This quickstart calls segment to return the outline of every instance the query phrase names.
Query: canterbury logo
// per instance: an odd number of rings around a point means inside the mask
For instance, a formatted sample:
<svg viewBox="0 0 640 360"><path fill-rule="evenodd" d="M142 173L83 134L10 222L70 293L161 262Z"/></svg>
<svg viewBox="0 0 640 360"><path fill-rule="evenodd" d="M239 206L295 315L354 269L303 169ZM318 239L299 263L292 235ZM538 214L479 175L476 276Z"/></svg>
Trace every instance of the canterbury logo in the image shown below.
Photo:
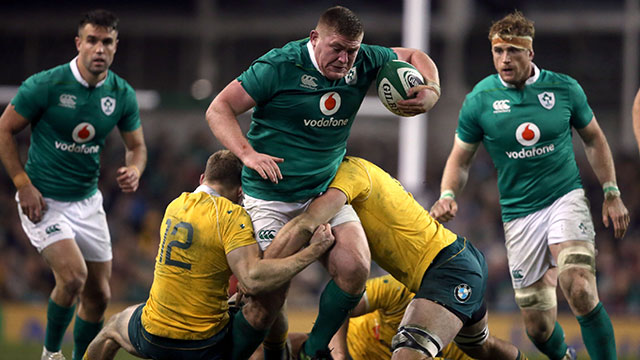
<svg viewBox="0 0 640 360"><path fill-rule="evenodd" d="M510 106L509 104L510 100L498 100L493 102L493 105L494 113L503 113L510 112Z"/></svg>
<svg viewBox="0 0 640 360"><path fill-rule="evenodd" d="M76 97L75 95L67 94L61 94L59 98L59 106L74 109L76 108Z"/></svg>
<svg viewBox="0 0 640 360"><path fill-rule="evenodd" d="M258 238L261 240L271 240L275 238L276 230L260 230L258 233Z"/></svg>
<svg viewBox="0 0 640 360"><path fill-rule="evenodd" d="M55 232L59 232L60 231L59 224L55 224L48 227L47 227L45 231L47 235L49 235Z"/></svg>
<svg viewBox="0 0 640 360"><path fill-rule="evenodd" d="M307 74L301 76L301 81L300 86L310 89L316 89L318 85L317 84L317 78Z"/></svg>

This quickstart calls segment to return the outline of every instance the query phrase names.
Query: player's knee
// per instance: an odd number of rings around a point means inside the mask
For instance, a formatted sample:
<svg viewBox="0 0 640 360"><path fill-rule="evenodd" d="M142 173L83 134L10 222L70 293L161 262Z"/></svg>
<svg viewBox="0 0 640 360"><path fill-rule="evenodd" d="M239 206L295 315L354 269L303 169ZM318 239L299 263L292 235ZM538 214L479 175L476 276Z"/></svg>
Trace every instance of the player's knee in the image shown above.
<svg viewBox="0 0 640 360"><path fill-rule="evenodd" d="M415 324L407 324L407 325L400 327L396 335L392 339L391 352L395 353L402 350L407 350L417 352L428 357L434 357L443 349L443 344L438 336L427 329Z"/></svg>
<svg viewBox="0 0 640 360"><path fill-rule="evenodd" d="M580 245L570 246L561 250L558 255L559 281L569 301L573 308L581 312L588 311L596 300L595 277L595 250L592 244L586 243Z"/></svg>
<svg viewBox="0 0 640 360"><path fill-rule="evenodd" d="M594 281L590 279L593 275L583 269L575 269L564 272L564 275L569 279L560 278L568 301L574 309L581 313L586 313L590 311L597 302L597 290L593 287Z"/></svg>
<svg viewBox="0 0 640 360"><path fill-rule="evenodd" d="M531 286L524 288L514 290L515 294L515 303L523 310L547 311L557 306L557 301L555 287L543 285L544 286Z"/></svg>
<svg viewBox="0 0 640 360"><path fill-rule="evenodd" d="M278 310L265 306L265 302L256 301L255 302L253 298L250 302L244 305L242 311L245 318L250 325L254 328L258 330L265 330L269 328L273 323L275 319L278 315Z"/></svg>
<svg viewBox="0 0 640 360"><path fill-rule="evenodd" d="M84 288L86 281L87 276L85 272L73 272L62 278L62 284L60 284L63 290L67 293L72 296L79 296Z"/></svg>
<svg viewBox="0 0 640 360"><path fill-rule="evenodd" d="M343 261L336 265L336 272L334 275L334 280L340 288L349 293L357 293L362 292L369 276L370 267L366 262L361 259L354 258L353 261Z"/></svg>
<svg viewBox="0 0 640 360"><path fill-rule="evenodd" d="M111 292L109 287L102 286L94 289L86 289L82 294L80 299L82 303L90 312L95 313L104 313L111 299ZM88 283L85 288L90 285Z"/></svg>

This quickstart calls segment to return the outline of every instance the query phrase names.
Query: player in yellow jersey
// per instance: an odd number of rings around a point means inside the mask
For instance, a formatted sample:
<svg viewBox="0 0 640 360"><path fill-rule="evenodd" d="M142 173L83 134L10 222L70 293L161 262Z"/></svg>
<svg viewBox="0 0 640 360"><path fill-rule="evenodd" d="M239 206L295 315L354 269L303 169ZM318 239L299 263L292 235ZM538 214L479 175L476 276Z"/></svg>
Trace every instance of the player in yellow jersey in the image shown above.
<svg viewBox="0 0 640 360"><path fill-rule="evenodd" d="M414 296L405 286L390 275L369 279L366 284L366 290L362 300L354 309L349 320L346 342L348 346L348 353L353 360L386 360L391 358L391 348L392 340L401 322L406 308ZM473 360L461 350L453 342L443 349L441 354L442 358L453 360ZM336 354L340 351L341 344L343 344L346 327L340 329L330 344ZM336 360L340 357L333 355Z"/></svg>
<svg viewBox="0 0 640 360"><path fill-rule="evenodd" d="M346 336L349 357L354 360L387 360L391 358L391 343L404 314L405 309L414 296L405 286L390 275L386 275L367 280L365 293L359 303L350 314L351 317L348 322L348 332ZM435 359L460 360L473 360L465 354L452 342L442 350L441 358ZM344 341L345 328L341 328L334 337L329 346L332 350L332 355L335 360L340 360L345 353L337 354L339 348ZM291 333L289 337L292 353L297 353L298 349L308 336L302 333ZM250 359L255 360L263 360L262 350L258 349Z"/></svg>
<svg viewBox="0 0 640 360"><path fill-rule="evenodd" d="M254 237L251 220L243 208L237 204L242 194L239 175L242 165L238 158L227 150L215 152L209 159L199 187L192 193L184 193L168 205L160 231L160 242L150 294L146 303L132 306L113 316L90 345L84 359L113 359L120 346L132 354L143 358L164 359L246 359L262 341L284 299L261 296L265 292L275 290L324 253L334 242L329 224L321 226L314 234L309 246L301 252L283 259L261 259L259 249ZM228 280L232 273L238 278L240 288L250 299L241 312L230 313L227 303Z"/></svg>
<svg viewBox="0 0 640 360"><path fill-rule="evenodd" d="M471 356L482 359L520 359L525 358L514 345L498 339L488 341L487 312L483 297L487 279L487 269L484 257L469 241L456 235L434 220L429 214L395 179L375 165L363 159L346 156L327 191L310 205L306 212L293 219L281 231L281 235L265 252L280 257L292 254L302 246L317 227L328 220L346 203L351 204L359 216L366 234L373 259L416 295L407 308L397 333L392 339L392 359L431 359L452 341Z"/></svg>

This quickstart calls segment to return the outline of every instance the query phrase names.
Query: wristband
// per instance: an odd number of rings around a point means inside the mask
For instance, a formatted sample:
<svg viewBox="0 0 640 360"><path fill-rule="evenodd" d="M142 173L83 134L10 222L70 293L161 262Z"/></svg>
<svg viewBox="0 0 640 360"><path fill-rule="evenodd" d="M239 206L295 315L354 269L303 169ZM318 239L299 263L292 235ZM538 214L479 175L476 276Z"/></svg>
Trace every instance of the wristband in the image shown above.
<svg viewBox="0 0 640 360"><path fill-rule="evenodd" d="M439 84L435 82L427 79L425 85L430 89L434 91L437 95L439 98L441 95L441 88Z"/></svg>
<svg viewBox="0 0 640 360"><path fill-rule="evenodd" d="M13 177L12 180L16 189L20 189L22 187L26 185L31 184L31 182L26 172L22 171Z"/></svg>
<svg viewBox="0 0 640 360"><path fill-rule="evenodd" d="M455 195L453 191L448 189L443 191L442 191L439 199L443 199L444 198L449 197L453 199L455 199Z"/></svg>
<svg viewBox="0 0 640 360"><path fill-rule="evenodd" d="M612 181L608 181L603 184L603 190L605 197L606 198L620 196L621 194L619 189L616 183Z"/></svg>
<svg viewBox="0 0 640 360"><path fill-rule="evenodd" d="M139 179L141 175L141 173L137 166L133 165L130 165L126 167L131 168L136 172L136 173Z"/></svg>

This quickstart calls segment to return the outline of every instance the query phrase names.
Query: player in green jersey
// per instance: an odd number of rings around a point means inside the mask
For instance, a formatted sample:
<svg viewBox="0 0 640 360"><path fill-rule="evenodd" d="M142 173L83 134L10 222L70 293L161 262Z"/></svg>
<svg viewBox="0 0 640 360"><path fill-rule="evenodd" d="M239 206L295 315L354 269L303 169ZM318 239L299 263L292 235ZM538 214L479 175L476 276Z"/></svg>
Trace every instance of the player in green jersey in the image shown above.
<svg viewBox="0 0 640 360"><path fill-rule="evenodd" d="M112 252L109 232L102 204L102 196L97 187L100 164L100 155L106 136L117 126L126 147L125 165L112 174L123 192L137 191L140 176L146 164L146 151L135 92L127 82L109 70L117 48L118 39L117 18L113 13L103 10L95 10L85 14L79 24L75 40L78 56L69 63L35 74L24 81L19 90L0 118L0 158L17 189L16 199L23 228L30 240L52 269L55 279L55 285L48 302L45 340L42 359L64 359L60 349L65 331L73 316L76 302L78 307L74 328L74 360L80 359L89 343L101 328L105 309L109 300ZM14 135L31 125L31 139L27 161L24 168L20 160Z"/></svg>
<svg viewBox="0 0 640 360"><path fill-rule="evenodd" d="M634 99L632 111L632 116L634 133L637 141L639 151L640 149L640 89L639 89Z"/></svg>
<svg viewBox="0 0 640 360"><path fill-rule="evenodd" d="M464 188L472 160L478 146L482 142L496 165L508 258L516 302L521 310L528 335L537 348L552 359L574 358L575 351L566 345L562 328L556 321L557 311L556 289L558 282L581 326L583 340L592 359L616 359L614 331L610 319L598 298L595 273L595 234L587 200L584 194L572 144L572 128L576 129L584 144L587 157L604 191L602 219L607 228L612 222L616 239L625 235L629 222L629 214L621 199L617 186L613 159L606 139L587 102L586 96L577 82L568 76L540 69L533 63L534 24L519 12L515 12L494 23L489 32L494 65L498 73L481 80L467 96L460 112L454 144L443 174L440 199L432 206L431 213L438 221L448 221L456 215L458 207L454 197Z"/></svg>
<svg viewBox="0 0 640 360"><path fill-rule="evenodd" d="M414 65L427 80L427 85L412 88L415 98L399 102L399 108L412 114L421 114L431 109L439 97L439 80L437 68L431 59L422 51L404 48L389 48L363 44L364 29L358 17L347 8L336 6L325 11L308 38L291 42L260 57L248 69L216 96L207 111L206 118L216 138L242 160L245 166L242 178L245 195L244 204L252 218L258 241L263 249L267 248L274 236L283 225L305 209L313 198L325 190L336 172L346 150L346 143L352 123L368 89L382 64L394 59L405 60ZM352 208L346 206L331 222L337 243L322 261L333 279L323 291L317 320L303 349L303 354L314 355L326 350L331 337L361 298L369 272L370 256L364 232ZM239 126L237 116L254 107L250 129L245 138ZM287 333L274 331L273 339L270 333L265 348L283 349ZM267 250L264 257L272 256Z"/></svg>
<svg viewBox="0 0 640 360"><path fill-rule="evenodd" d="M261 343L281 304L268 301L268 292L276 289L323 254L334 243L329 224L324 224L315 231L310 246L304 250L283 259L262 259L253 232L251 220L245 210L237 204L241 199L240 160L228 150L221 150L210 156L200 180L201 185L193 192L185 192L167 206L160 230L160 241L149 299L143 304L134 305L113 316L88 348L84 360L112 360L121 347L137 357L156 359L247 359ZM236 314L229 311L227 292L230 274L235 274L239 282L239 286L250 301Z"/></svg>

